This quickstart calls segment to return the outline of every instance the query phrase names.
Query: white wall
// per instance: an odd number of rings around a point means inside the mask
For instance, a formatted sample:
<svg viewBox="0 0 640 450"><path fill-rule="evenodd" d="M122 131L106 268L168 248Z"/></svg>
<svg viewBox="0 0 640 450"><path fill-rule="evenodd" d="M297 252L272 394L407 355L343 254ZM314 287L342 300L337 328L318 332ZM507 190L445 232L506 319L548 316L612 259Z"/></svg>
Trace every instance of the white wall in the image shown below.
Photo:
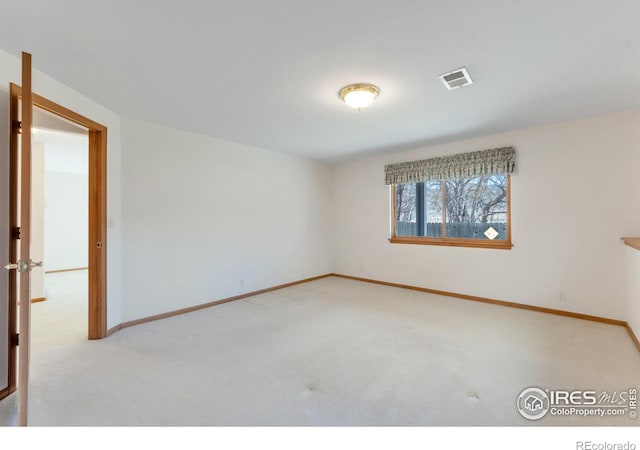
<svg viewBox="0 0 640 450"><path fill-rule="evenodd" d="M186 307L330 272L330 166L321 163L228 142L122 117L123 165L123 277L125 297L123 315L125 321Z"/></svg>
<svg viewBox="0 0 640 450"><path fill-rule="evenodd" d="M121 117L35 69L33 85L36 93L105 125L108 129L108 237L107 256L108 326L112 327L121 322L320 274L330 272L330 169L327 165L124 118L126 132L121 136ZM0 92L6 96L9 82L20 83L20 64L17 58L0 49ZM0 105L2 117L8 117L6 101ZM2 146L8 149L8 132L2 135ZM239 182L237 189L229 191L230 182ZM34 67L38 67L38 56L34 54ZM126 239L123 232L125 221L127 229ZM123 241L127 246L123 255Z"/></svg>
<svg viewBox="0 0 640 450"><path fill-rule="evenodd" d="M34 92L68 108L101 124L108 128L107 173L107 211L109 224L107 232L107 267L108 327L113 327L121 322L121 301L122 297L121 286L121 149L120 116L41 72L34 69L33 78L33 86ZM20 63L19 59L0 49L0 90L4 96L8 91L10 82L20 84ZM0 102L0 117L8 117L8 101ZM2 148L8 148L9 133L5 132L1 136L1 141ZM34 68L38 68L38 56L34 55L33 60Z"/></svg>
<svg viewBox="0 0 640 450"><path fill-rule="evenodd" d="M640 251L631 247L625 246L626 267L627 285L627 321L638 339L640 339Z"/></svg>
<svg viewBox="0 0 640 450"><path fill-rule="evenodd" d="M45 197L46 201L44 234L45 264L47 271L88 267L88 176L84 174L45 171Z"/></svg>
<svg viewBox="0 0 640 450"><path fill-rule="evenodd" d="M640 231L640 191L637 175L640 159L639 112L625 112L413 150L338 164L334 170L333 200L334 204L334 269L338 273L584 313L626 320L625 289L625 256L620 236L637 236ZM511 251L482 249L396 244L389 243L389 190L384 184L384 164L503 146L515 146L518 154L518 173L512 176L512 232L514 247ZM560 302L560 291L566 291L568 301Z"/></svg>

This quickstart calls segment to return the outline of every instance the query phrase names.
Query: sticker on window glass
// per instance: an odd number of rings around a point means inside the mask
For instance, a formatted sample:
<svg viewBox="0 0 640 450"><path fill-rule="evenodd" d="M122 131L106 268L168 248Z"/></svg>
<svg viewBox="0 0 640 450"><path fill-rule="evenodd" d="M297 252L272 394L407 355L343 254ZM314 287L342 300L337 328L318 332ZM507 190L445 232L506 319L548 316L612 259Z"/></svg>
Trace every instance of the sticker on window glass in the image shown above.
<svg viewBox="0 0 640 450"><path fill-rule="evenodd" d="M495 239L498 235L499 234L493 227L489 227L484 233L484 234L487 238L491 240Z"/></svg>

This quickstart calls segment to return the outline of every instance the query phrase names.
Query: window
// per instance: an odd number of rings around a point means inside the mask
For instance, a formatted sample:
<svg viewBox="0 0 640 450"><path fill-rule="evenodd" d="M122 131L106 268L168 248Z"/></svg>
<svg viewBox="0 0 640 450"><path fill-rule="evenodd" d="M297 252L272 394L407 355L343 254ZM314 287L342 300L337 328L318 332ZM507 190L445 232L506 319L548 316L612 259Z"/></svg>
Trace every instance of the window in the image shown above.
<svg viewBox="0 0 640 450"><path fill-rule="evenodd" d="M390 241L394 243L404 243L461 246L507 249L512 248L510 232L510 176L506 174L492 174L469 178L459 178L392 185L393 205L393 234Z"/></svg>
<svg viewBox="0 0 640 450"><path fill-rule="evenodd" d="M514 147L502 147L421 160L396 163L385 165L385 184L391 186L393 203L392 212L392 243L406 243L511 249L510 218L510 174L514 173L516 164L516 152Z"/></svg>

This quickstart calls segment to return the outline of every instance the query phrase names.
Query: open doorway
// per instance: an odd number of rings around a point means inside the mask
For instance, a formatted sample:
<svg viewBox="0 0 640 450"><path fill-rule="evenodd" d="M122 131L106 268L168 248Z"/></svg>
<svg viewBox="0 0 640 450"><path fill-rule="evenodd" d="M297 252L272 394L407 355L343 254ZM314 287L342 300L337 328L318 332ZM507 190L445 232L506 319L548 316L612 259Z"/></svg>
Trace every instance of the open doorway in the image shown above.
<svg viewBox="0 0 640 450"><path fill-rule="evenodd" d="M45 262L42 268L34 268L31 277L32 317L32 342L36 351L43 349L51 342L67 339L84 340L88 335L88 207L88 164L89 141L87 128L77 125L39 108L34 108L32 137L31 242L31 259Z"/></svg>
<svg viewBox="0 0 640 450"><path fill-rule="evenodd" d="M106 190L107 162L107 129L103 125L34 93L33 98L33 109L40 115L38 122L45 128L57 128L68 133L87 130L88 140L87 150L88 160L88 226L87 251L88 281L88 339L100 339L107 336L106 262L107 196ZM20 110L22 90L20 86L10 83L10 122L12 126L10 144L10 157L9 172L10 186L9 225L11 232L9 257L12 261L18 258L18 244L20 240L20 223L18 213L18 160L21 129ZM10 313L9 335L11 339L9 377L15 381L17 348L16 307ZM9 297L14 305L17 298L17 271L9 271ZM12 382L10 392L15 389L16 383ZM52 120L57 124L53 126L48 125Z"/></svg>

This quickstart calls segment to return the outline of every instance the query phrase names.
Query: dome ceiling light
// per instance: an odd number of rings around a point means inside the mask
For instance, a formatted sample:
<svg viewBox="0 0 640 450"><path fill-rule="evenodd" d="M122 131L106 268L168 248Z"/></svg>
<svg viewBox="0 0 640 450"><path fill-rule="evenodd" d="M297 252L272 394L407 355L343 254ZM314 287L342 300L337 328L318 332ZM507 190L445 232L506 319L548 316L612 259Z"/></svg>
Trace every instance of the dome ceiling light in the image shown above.
<svg viewBox="0 0 640 450"><path fill-rule="evenodd" d="M359 83L346 86L339 91L340 98L350 107L360 110L371 105L379 93L379 88L371 84L365 83Z"/></svg>

